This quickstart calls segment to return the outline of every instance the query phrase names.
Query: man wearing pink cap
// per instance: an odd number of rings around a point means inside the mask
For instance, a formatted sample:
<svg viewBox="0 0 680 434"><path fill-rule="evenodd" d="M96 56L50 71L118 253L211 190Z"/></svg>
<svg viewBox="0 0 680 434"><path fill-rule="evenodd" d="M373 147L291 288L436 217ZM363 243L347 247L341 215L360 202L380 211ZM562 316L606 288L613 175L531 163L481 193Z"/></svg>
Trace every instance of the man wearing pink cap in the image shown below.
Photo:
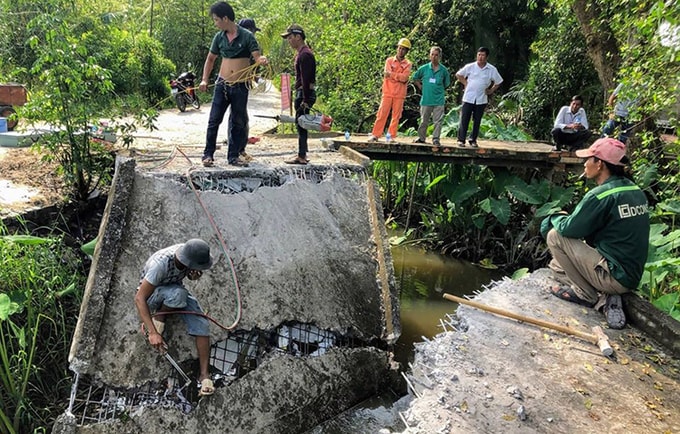
<svg viewBox="0 0 680 434"><path fill-rule="evenodd" d="M597 186L588 191L570 215L562 212L546 217L541 224L541 232L546 239L553 258L549 265L555 277L562 284L553 289L553 295L572 302L598 309L602 306L610 328L622 329L626 324L620 294L637 289L647 258L650 227L646 195L633 182L625 167L628 163L625 144L613 138L601 138L587 149L576 151L576 155L585 159L584 174L587 179L595 181Z"/></svg>

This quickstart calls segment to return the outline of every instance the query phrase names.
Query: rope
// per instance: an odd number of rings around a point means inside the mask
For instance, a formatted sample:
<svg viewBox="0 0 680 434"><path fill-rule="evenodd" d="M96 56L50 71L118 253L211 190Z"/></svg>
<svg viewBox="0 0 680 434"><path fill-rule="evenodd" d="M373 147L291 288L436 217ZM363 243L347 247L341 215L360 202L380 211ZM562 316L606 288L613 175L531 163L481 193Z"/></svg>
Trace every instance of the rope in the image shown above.
<svg viewBox="0 0 680 434"><path fill-rule="evenodd" d="M169 158L159 166L164 167L168 165L172 160L176 158L176 153L180 154L191 164L186 173L188 183L195 195L197 200L207 217L215 234L220 242L220 246L229 264L236 295L237 307L236 317L233 323L227 327L209 315L200 312L184 311L156 312L152 317L174 314L189 314L203 317L209 320L225 331L232 330L237 326L240 321L242 313L242 302L239 283L236 274L234 263L228 253L226 243L221 232L217 226L212 216L205 205L198 190L192 181L192 172L198 168L180 148L179 146L175 146Z"/></svg>

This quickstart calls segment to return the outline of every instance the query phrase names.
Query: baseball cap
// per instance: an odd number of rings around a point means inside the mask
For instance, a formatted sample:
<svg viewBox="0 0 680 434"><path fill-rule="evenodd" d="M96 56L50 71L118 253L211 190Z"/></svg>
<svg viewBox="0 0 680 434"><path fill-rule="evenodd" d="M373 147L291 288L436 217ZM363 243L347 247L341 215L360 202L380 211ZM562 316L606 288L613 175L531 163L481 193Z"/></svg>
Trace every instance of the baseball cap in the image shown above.
<svg viewBox="0 0 680 434"><path fill-rule="evenodd" d="M210 268L213 264L213 259L210 253L210 247L203 239L191 239L180 246L176 252L177 259L185 266L190 269L197 270L205 270Z"/></svg>
<svg viewBox="0 0 680 434"><path fill-rule="evenodd" d="M256 27L256 25L254 19L250 18L244 18L240 20L239 19L238 25L254 33L261 30L260 28Z"/></svg>
<svg viewBox="0 0 680 434"><path fill-rule="evenodd" d="M614 165L621 166L626 165L620 161L626 155L626 147L624 143L614 138L607 137L605 138L601 138L595 141L589 148L576 151L576 155L582 158L595 157Z"/></svg>
<svg viewBox="0 0 680 434"><path fill-rule="evenodd" d="M296 24L293 24L288 27L284 33L280 33L282 38L287 38L288 36L292 34L296 34L301 35L304 40L305 38L305 33L301 26L300 26Z"/></svg>

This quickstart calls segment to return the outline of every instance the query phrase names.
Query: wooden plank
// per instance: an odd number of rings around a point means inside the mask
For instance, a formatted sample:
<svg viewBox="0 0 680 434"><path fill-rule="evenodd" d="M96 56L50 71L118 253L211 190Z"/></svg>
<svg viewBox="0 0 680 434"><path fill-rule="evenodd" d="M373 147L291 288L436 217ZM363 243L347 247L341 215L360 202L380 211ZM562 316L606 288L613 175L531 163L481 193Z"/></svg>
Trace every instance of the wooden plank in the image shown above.
<svg viewBox="0 0 680 434"><path fill-rule="evenodd" d="M441 146L435 146L430 143L425 144L407 143L398 140L388 143L384 141L370 142L364 141L359 137L351 141L334 141L326 139L325 143L329 148L337 149L341 146L345 146L363 154L374 160L380 160L447 163L456 164L478 164L490 166L554 168L560 170L564 170L565 166L581 165L583 160L568 152L561 152L553 151L550 144L538 142L506 142L494 140L478 140L479 147L459 147L453 139L441 139Z"/></svg>

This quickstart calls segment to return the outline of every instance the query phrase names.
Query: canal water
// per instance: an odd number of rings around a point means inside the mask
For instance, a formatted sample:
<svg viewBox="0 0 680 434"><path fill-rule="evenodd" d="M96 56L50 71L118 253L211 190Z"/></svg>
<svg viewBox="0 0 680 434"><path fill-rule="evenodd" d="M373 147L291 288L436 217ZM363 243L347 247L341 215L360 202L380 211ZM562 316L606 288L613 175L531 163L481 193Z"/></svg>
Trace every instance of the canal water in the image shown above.
<svg viewBox="0 0 680 434"><path fill-rule="evenodd" d="M392 255L397 283L400 290L401 335L395 346L395 359L402 364L404 370L408 370L408 363L413 361L414 353L413 344L433 337L442 331L440 319L455 312L458 304L442 299L444 293L460 296L472 295L477 292L483 290L484 286L504 276L500 271L481 268L470 263L441 255L411 246L392 246ZM388 432L400 432L405 429L398 413L407 410L408 398L401 399L392 391L388 391L383 394L365 401L336 418L314 428L309 434L352 434Z"/></svg>

